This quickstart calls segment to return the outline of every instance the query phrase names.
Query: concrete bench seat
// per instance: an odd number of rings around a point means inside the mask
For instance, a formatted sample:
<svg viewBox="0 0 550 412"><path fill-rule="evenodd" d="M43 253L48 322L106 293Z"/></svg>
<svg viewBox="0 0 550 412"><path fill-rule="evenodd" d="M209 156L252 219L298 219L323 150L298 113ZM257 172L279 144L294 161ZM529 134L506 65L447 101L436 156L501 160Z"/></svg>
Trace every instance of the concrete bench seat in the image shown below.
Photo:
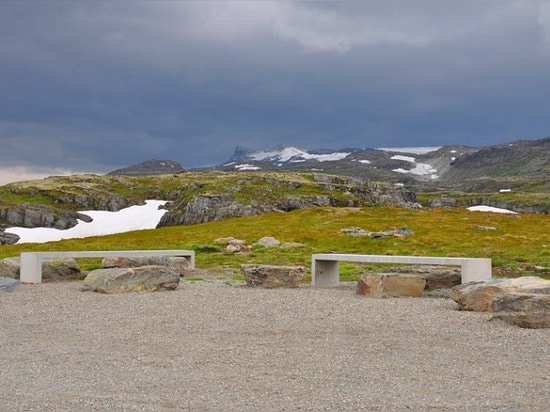
<svg viewBox="0 0 550 412"><path fill-rule="evenodd" d="M367 255L357 254L313 254L311 265L311 282L313 286L322 287L331 287L339 285L339 261L369 263L421 264L432 265L457 265L461 266L461 283L466 283L472 281L484 281L492 278L492 264L491 259L487 258L430 257L412 256Z"/></svg>
<svg viewBox="0 0 550 412"><path fill-rule="evenodd" d="M63 251L29 252L22 252L20 256L20 283L41 283L42 279L42 264L44 260L64 258L86 258L109 257L140 257L167 256L184 257L189 261L191 268L195 268L195 252L190 250L126 250L122 251Z"/></svg>

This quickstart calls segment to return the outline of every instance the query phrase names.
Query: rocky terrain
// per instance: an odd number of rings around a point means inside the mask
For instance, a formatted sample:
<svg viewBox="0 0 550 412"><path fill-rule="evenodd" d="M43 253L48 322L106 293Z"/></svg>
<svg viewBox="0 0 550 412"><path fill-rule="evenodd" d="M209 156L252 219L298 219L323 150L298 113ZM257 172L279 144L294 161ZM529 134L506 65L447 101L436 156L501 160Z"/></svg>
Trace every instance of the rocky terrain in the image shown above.
<svg viewBox="0 0 550 412"><path fill-rule="evenodd" d="M224 170L314 170L330 173L361 177L365 179L414 185L420 190L427 188L434 189L443 187L449 189L458 189L466 191L477 191L483 189L497 190L505 188L517 189L535 185L538 190L550 191L550 137L537 140L522 140L499 145L477 148L460 145L454 145L437 148L424 148L418 151L413 148L359 149L350 148L335 150L304 151L293 147L279 146L266 150L251 150L238 146L229 160L217 168Z"/></svg>
<svg viewBox="0 0 550 412"><path fill-rule="evenodd" d="M387 184L371 183L356 178L312 173L307 174L293 173L288 174L259 172L249 173L202 172L161 175L133 176L107 175L77 175L66 177L53 177L41 180L14 183L0 187L0 228L13 226L67 229L77 224L77 219L89 221L89 216L78 211L93 210L117 211L131 205L141 204L148 199L169 200L165 207L167 211L158 226L187 225L273 212L283 212L310 207L326 206L345 207L355 207L367 205L398 205L408 207L419 207L414 192L408 189ZM0 230L0 244L10 244L18 241L11 235Z"/></svg>
<svg viewBox="0 0 550 412"><path fill-rule="evenodd" d="M179 163L169 160L156 160L152 159L141 163L129 166L128 167L115 170L108 173L110 175L140 176L147 175L154 175L174 173L180 173L185 171Z"/></svg>
<svg viewBox="0 0 550 412"><path fill-rule="evenodd" d="M532 141L520 141L483 148L456 146L422 149L353 149L306 151L292 147L280 146L267 150L249 150L238 146L232 157L221 166L209 170L187 171L177 162L166 160L151 160L102 175L77 175L14 183L0 187L0 244L12 244L18 239L2 230L11 226L67 229L77 224L77 219L89 222L90 217L78 212L88 210L116 211L129 206L141 204L148 199L167 200L166 212L158 226L184 225L319 206L354 207L369 205L396 205L408 207L444 207L465 207L479 204L530 213L549 213L550 171L550 137Z"/></svg>

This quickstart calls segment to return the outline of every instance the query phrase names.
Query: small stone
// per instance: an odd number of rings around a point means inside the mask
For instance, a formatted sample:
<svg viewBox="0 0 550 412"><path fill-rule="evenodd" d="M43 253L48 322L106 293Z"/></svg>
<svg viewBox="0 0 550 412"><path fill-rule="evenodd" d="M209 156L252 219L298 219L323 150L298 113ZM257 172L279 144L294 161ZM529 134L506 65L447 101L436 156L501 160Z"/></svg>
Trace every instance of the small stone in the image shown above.
<svg viewBox="0 0 550 412"><path fill-rule="evenodd" d="M258 240L256 244L262 246L269 248L270 247L279 247L281 243L276 239L273 237L262 237L262 238Z"/></svg>

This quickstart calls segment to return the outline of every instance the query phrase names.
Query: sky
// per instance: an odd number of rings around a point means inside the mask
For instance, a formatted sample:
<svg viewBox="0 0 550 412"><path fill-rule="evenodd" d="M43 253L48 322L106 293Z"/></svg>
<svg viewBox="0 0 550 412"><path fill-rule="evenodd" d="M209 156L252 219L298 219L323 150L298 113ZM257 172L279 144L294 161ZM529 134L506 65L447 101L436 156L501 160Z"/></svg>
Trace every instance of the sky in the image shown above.
<svg viewBox="0 0 550 412"><path fill-rule="evenodd" d="M281 144L310 149L435 146L462 144L479 147L522 139L538 139L550 135L550 1L516 1L500 0L468 1L422 0L269 2L251 1L49 1L1 0L0 11L0 185L14 180L72 173L102 173L152 159L176 161L186 168L216 165L227 161L237 146L263 150Z"/></svg>

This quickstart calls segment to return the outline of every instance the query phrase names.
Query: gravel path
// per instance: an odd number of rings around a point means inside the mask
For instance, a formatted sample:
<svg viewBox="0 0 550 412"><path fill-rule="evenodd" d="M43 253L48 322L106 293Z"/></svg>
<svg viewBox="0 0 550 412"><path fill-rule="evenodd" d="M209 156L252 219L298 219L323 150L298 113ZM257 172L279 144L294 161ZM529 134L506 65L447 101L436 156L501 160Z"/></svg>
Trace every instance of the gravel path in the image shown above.
<svg viewBox="0 0 550 412"><path fill-rule="evenodd" d="M324 410L411 411L547 411L550 404L550 330L526 330L498 321L488 321L488 314L458 312L452 300L433 298L370 299L356 295L351 284L332 289L316 289L306 286L296 289L268 290L214 282L183 282L174 292L140 293L105 295L81 291L79 282L23 285L14 292L0 294L0 359L0 411L320 411Z"/></svg>

